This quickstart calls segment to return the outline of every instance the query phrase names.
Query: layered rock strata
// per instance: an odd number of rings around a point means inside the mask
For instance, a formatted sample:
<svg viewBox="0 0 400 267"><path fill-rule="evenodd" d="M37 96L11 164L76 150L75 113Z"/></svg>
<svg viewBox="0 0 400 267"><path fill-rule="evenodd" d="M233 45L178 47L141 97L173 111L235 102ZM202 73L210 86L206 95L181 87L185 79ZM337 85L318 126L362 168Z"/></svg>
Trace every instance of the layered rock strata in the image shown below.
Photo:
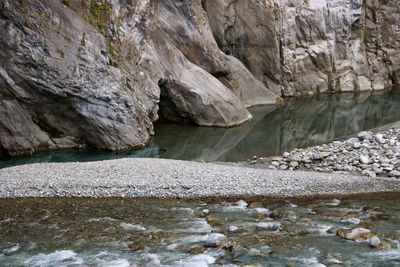
<svg viewBox="0 0 400 267"><path fill-rule="evenodd" d="M311 94L329 91L355 91L382 90L399 81L400 62L399 58L400 32L400 6L398 1L392 0L382 1L364 0L285 0L263 1L231 0L205 0L205 6L216 41L224 52L236 57L243 62L256 77L275 92L286 96Z"/></svg>
<svg viewBox="0 0 400 267"><path fill-rule="evenodd" d="M261 104L272 104L280 101L279 97L333 91L381 90L400 80L400 53L399 6L396 0L379 1L343 0L326 1L278 0L271 1L225 0L210 1L134 0L0 0L0 154L12 156L31 154L41 150L89 146L104 149L118 150L142 147L154 133L153 124L159 117L166 120L209 126L235 126L248 120L252 117L245 107Z"/></svg>

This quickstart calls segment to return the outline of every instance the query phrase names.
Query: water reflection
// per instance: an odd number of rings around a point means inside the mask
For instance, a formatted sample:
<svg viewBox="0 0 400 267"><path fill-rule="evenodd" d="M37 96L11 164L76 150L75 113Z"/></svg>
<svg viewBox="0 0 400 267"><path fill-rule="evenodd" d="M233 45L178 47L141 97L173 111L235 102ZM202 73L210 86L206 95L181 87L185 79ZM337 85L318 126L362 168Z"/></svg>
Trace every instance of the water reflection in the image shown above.
<svg viewBox="0 0 400 267"><path fill-rule="evenodd" d="M252 109L254 120L241 126L230 129L220 129L159 124L154 141L154 145L166 149L165 153L161 157L196 160L217 161L242 161L255 155L262 156L277 155L297 147L305 147L323 143L339 137L356 133L363 130L369 129L400 120L400 89L394 89L388 92L355 94L351 93L331 95L326 94L313 97L288 100L285 104L277 108L265 106Z"/></svg>
<svg viewBox="0 0 400 267"><path fill-rule="evenodd" d="M358 94L348 93L330 95L324 94L312 97L287 100L283 106L262 106L251 109L253 120L238 127L228 128L216 128L160 123L155 126L156 134L148 147L138 152L132 153L116 153L93 151L68 151L48 153L29 158L9 161L0 161L0 167L12 165L36 162L88 161L120 158L125 157L150 157L213 161L240 161L248 159L254 155L261 156L277 155L297 147L304 147L323 143L339 137L348 135L400 120L400 88L395 88L390 91Z"/></svg>

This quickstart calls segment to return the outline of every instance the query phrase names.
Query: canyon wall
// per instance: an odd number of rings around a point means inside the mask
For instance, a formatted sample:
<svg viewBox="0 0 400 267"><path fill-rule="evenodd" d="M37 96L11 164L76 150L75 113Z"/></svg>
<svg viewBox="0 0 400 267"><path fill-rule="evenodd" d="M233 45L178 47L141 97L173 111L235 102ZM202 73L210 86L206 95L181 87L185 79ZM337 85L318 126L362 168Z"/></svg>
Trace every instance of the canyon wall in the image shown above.
<svg viewBox="0 0 400 267"><path fill-rule="evenodd" d="M281 96L307 95L329 91L350 91L383 90L400 81L400 18L399 1L323 0L196 0L190 1L158 0L0 0L0 155L7 156L29 155L38 151L51 149L85 147L114 150L142 148L154 133L153 124L158 119L181 123L193 123L197 125L231 127L248 121L252 117L246 108L256 105L281 103Z"/></svg>

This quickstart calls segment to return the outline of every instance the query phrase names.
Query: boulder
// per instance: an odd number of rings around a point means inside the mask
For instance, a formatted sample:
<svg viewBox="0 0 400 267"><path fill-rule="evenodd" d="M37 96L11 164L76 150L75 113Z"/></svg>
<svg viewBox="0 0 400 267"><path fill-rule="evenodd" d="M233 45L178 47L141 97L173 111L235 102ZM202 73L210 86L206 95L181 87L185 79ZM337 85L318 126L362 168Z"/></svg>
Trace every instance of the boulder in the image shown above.
<svg viewBox="0 0 400 267"><path fill-rule="evenodd" d="M374 236L374 232L373 234L369 229L363 228L357 228L353 229L345 235L345 238L349 240L356 241L366 241L370 239L370 238Z"/></svg>

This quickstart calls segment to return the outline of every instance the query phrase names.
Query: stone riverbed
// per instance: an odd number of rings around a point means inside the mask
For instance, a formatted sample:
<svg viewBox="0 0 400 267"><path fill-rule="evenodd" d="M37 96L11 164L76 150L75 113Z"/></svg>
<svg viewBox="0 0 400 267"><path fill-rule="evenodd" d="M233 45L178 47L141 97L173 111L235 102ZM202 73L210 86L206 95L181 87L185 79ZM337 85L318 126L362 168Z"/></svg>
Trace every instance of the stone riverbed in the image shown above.
<svg viewBox="0 0 400 267"><path fill-rule="evenodd" d="M281 156L265 158L257 158L256 156L248 160L246 165L252 165L256 167L262 167L270 169L289 170L307 170L326 173L339 172L350 173L354 175L362 175L374 177L380 176L385 177L400 177L400 128L390 128L385 130L374 133L371 131L362 131L355 137L340 141L334 141L330 143L310 147L301 149L296 148L289 152L285 152Z"/></svg>

